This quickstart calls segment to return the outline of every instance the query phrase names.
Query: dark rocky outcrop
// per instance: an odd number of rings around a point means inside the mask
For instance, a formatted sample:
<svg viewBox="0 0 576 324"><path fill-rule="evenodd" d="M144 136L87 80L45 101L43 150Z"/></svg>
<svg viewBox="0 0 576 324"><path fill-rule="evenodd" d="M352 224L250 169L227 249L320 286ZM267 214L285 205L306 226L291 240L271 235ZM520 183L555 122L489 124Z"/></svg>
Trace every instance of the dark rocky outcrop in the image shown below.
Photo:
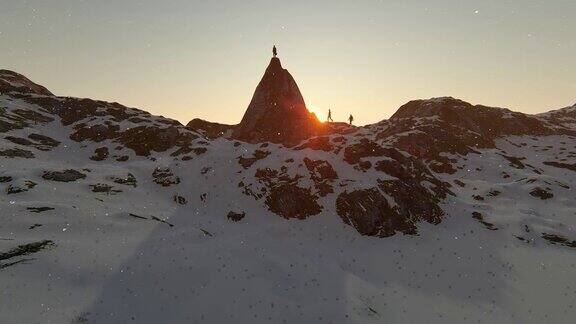
<svg viewBox="0 0 576 324"><path fill-rule="evenodd" d="M486 221L482 213L475 211L472 213L472 217L475 219L485 227L486 229L491 230L497 230L499 229L495 227L495 225Z"/></svg>
<svg viewBox="0 0 576 324"><path fill-rule="evenodd" d="M569 163L565 163L554 161L547 161L542 163L545 165L552 166L557 168L561 168L569 170L574 171L576 172L576 163L571 164Z"/></svg>
<svg viewBox="0 0 576 324"><path fill-rule="evenodd" d="M319 196L323 197L330 193L334 193L333 192L332 182L339 177L329 162L324 160L312 160L308 158L304 158L303 161L310 174L310 177L314 183Z"/></svg>
<svg viewBox="0 0 576 324"><path fill-rule="evenodd" d="M15 194L19 193L26 192L34 188L34 187L38 184L34 182L29 180L26 180L22 185L18 185L14 184L15 185L9 185L5 190L7 195L8 194Z"/></svg>
<svg viewBox="0 0 576 324"><path fill-rule="evenodd" d="M23 146L33 147L39 150L44 151L49 151L54 148L58 146L60 142L49 137L38 134L32 134L28 136L28 139L19 137L10 136L6 136L5 139L15 144Z"/></svg>
<svg viewBox="0 0 576 324"><path fill-rule="evenodd" d="M179 195L174 195L173 197L173 201L178 204L181 205L185 205L187 204L187 200L186 198Z"/></svg>
<svg viewBox="0 0 576 324"><path fill-rule="evenodd" d="M9 251L0 253L0 261L4 261L16 257L25 256L31 254L36 253L46 248L51 246L55 246L54 242L50 240L41 240L43 241L34 242L17 246L17 247L10 249Z"/></svg>
<svg viewBox="0 0 576 324"><path fill-rule="evenodd" d="M536 187L530 191L530 195L534 197L541 198L539 199L546 200L552 198L554 196L552 192L551 193L549 188L547 188L545 189L540 187Z"/></svg>
<svg viewBox="0 0 576 324"><path fill-rule="evenodd" d="M378 133L378 138L385 138L394 137L394 146L428 163L435 173L455 173L453 162L444 154L453 154L466 155L472 153L478 153L478 149L495 148L495 139L510 135L531 135L538 136L558 134L562 133L539 118L501 108L496 108L478 105L474 106L466 102L449 97L426 100L416 100L408 103L399 108L389 121L383 122L384 130Z"/></svg>
<svg viewBox="0 0 576 324"><path fill-rule="evenodd" d="M14 179L10 176L0 176L0 183L3 183L10 182Z"/></svg>
<svg viewBox="0 0 576 324"><path fill-rule="evenodd" d="M318 214L322 211L322 207L317 203L317 199L308 188L302 188L296 185L287 183L284 183L277 186L273 186L270 190L270 194L266 198L265 202L270 211L285 218L291 218L304 219L310 216Z"/></svg>
<svg viewBox="0 0 576 324"><path fill-rule="evenodd" d="M344 159L347 163L351 164L355 164L359 162L362 158L369 157L377 157L382 156L387 154L387 150L379 145L377 143L366 138L362 138L359 142L348 146L344 150Z"/></svg>
<svg viewBox="0 0 576 324"><path fill-rule="evenodd" d="M320 137L316 137L306 140L304 143L293 149L298 150L309 149L316 150L320 150L328 152L333 150L334 148L330 141L330 138L326 136L318 136Z"/></svg>
<svg viewBox="0 0 576 324"><path fill-rule="evenodd" d="M137 155L146 156L150 155L152 151L163 152L172 148L187 148L192 145L192 141L198 138L198 134L185 128L177 121L161 117L154 117L144 111L126 107L117 103L70 97L56 97L42 87L38 86L21 76L9 71L0 70L0 91L5 89L11 96L40 107L39 111L21 108L6 110L0 109L0 133L31 126L33 124L51 122L55 120L52 116L58 116L62 125L73 127L74 131L70 135L71 139L78 142L88 141L99 142L107 140L115 141L134 151ZM48 150L58 145L47 137L37 134L29 137L38 142L33 145L40 150ZM134 123L128 127L120 128L120 122ZM31 145L16 138L25 145Z"/></svg>
<svg viewBox="0 0 576 324"><path fill-rule="evenodd" d="M90 185L91 191L97 193L115 194L118 193L123 192L120 190L116 189L115 190L113 186L107 184L97 183L99 184Z"/></svg>
<svg viewBox="0 0 576 324"><path fill-rule="evenodd" d="M30 151L17 148L9 148L11 149L0 150L0 156L8 158L24 158L28 159L33 158L36 156Z"/></svg>
<svg viewBox="0 0 576 324"><path fill-rule="evenodd" d="M471 104L458 99L447 97L424 100L419 100L411 101L399 108L390 120L412 119L419 118L436 117L448 124L482 135L485 139L490 140L498 136L507 135L548 135L554 132L537 118L502 108L497 108Z"/></svg>
<svg viewBox="0 0 576 324"><path fill-rule="evenodd" d="M96 161L102 161L106 159L109 155L109 149L106 147L101 147L94 150L94 154L90 157L91 160Z"/></svg>
<svg viewBox="0 0 576 324"><path fill-rule="evenodd" d="M250 168L253 164L259 160L266 158L270 153L269 151L259 150L255 150L252 155L252 157L246 157L242 156L238 157L238 163L245 169L246 169Z"/></svg>
<svg viewBox="0 0 576 324"><path fill-rule="evenodd" d="M227 216L228 219L234 222L238 222L243 219L246 215L246 213L245 212L239 213L235 213L237 212L230 211Z"/></svg>
<svg viewBox="0 0 576 324"><path fill-rule="evenodd" d="M261 81L258 85L248 108L243 117L241 123L233 130L233 138L253 143L262 142L280 143L289 146L295 145L307 138L323 132L323 124L319 122L315 115L308 111L303 98L294 79L287 70L282 67L279 58L273 57L270 62Z"/></svg>
<svg viewBox="0 0 576 324"><path fill-rule="evenodd" d="M152 177L153 175L154 182L162 186L166 187L180 183L180 178L174 175L170 169L168 168L156 168L153 172Z"/></svg>
<svg viewBox="0 0 576 324"><path fill-rule="evenodd" d="M363 235L384 237L394 235L396 231L412 234L416 232L416 226L407 219L398 215L392 208L382 193L376 188L371 188L342 193L338 197L336 203L337 212L344 222L354 227L357 231Z"/></svg>
<svg viewBox="0 0 576 324"><path fill-rule="evenodd" d="M26 209L31 212L34 213L39 213L47 211L53 210L56 208L50 207L27 207Z"/></svg>
<svg viewBox="0 0 576 324"><path fill-rule="evenodd" d="M118 141L134 151L138 155L144 156L149 155L151 151L163 152L176 146L181 147L191 146L192 140L198 138L198 136L182 128L173 126L166 128L139 126L141 127L132 128L124 132L119 136Z"/></svg>
<svg viewBox="0 0 576 324"><path fill-rule="evenodd" d="M25 94L31 94L47 96L53 96L53 94L45 88L31 81L22 75L12 71L6 70L0 70L0 94L9 93L13 92Z"/></svg>
<svg viewBox="0 0 576 324"><path fill-rule="evenodd" d="M197 118L195 118L189 122L186 126L187 128L197 132L201 134L210 139L213 139L225 136L228 133L236 126L234 125L230 125L211 122L207 121Z"/></svg>
<svg viewBox="0 0 576 324"><path fill-rule="evenodd" d="M136 187L137 185L137 180L133 174L129 173L128 173L126 177L111 177L112 181L116 183L131 186Z"/></svg>
<svg viewBox="0 0 576 324"><path fill-rule="evenodd" d="M555 234L543 233L542 234L542 238L543 238L552 244L558 244L566 246L572 248L576 248L576 240L570 240L567 238L563 236Z"/></svg>
<svg viewBox="0 0 576 324"><path fill-rule="evenodd" d="M60 145L60 142L50 137L44 135L38 134L29 134L28 138L36 142L35 145L37 149L44 151L48 151Z"/></svg>
<svg viewBox="0 0 576 324"><path fill-rule="evenodd" d="M576 133L576 131L573 129L576 124L576 103L575 105L568 107L543 113L538 115L538 117L554 125L570 129Z"/></svg>
<svg viewBox="0 0 576 324"><path fill-rule="evenodd" d="M71 169L66 169L68 170L58 171L45 171L42 176L43 179L52 181L63 182L70 182L75 181L86 178L86 175L78 171Z"/></svg>

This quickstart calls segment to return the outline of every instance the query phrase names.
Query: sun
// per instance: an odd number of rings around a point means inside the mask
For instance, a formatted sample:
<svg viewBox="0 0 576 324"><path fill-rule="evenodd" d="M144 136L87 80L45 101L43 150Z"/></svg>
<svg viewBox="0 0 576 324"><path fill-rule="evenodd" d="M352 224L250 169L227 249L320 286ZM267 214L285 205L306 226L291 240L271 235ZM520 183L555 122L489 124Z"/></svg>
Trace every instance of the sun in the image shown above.
<svg viewBox="0 0 576 324"><path fill-rule="evenodd" d="M318 119L322 122L324 122L326 118L328 111L328 109L323 109L311 104L307 104L306 106L309 111L315 114Z"/></svg>

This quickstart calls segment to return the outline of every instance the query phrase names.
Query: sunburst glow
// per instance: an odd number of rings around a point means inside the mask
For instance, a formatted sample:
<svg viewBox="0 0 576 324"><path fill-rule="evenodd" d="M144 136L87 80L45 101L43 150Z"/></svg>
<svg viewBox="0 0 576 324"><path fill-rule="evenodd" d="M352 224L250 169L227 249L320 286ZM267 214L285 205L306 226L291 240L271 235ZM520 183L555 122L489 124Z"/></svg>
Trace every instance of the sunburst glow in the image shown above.
<svg viewBox="0 0 576 324"><path fill-rule="evenodd" d="M307 104L306 106L309 111L315 114L318 119L322 122L326 122L328 114L328 108L321 108L317 106L311 104Z"/></svg>

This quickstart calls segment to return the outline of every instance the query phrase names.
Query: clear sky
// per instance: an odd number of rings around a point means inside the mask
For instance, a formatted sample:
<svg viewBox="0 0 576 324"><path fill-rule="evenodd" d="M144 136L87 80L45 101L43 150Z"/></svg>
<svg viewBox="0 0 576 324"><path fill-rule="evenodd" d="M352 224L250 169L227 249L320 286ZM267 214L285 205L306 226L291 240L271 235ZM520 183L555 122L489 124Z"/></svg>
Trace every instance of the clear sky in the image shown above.
<svg viewBox="0 0 576 324"><path fill-rule="evenodd" d="M56 94L115 101L186 122L195 117L226 123L239 122L270 59L272 45L277 43L282 64L294 76L309 107L323 118L330 107L335 119L343 120L352 112L358 124L372 123L389 117L402 104L412 99L453 96L470 102L503 107L531 114L576 104L576 0L437 0L325 1L303 0L278 1L110 0L0 0L0 68L14 70L47 87Z"/></svg>

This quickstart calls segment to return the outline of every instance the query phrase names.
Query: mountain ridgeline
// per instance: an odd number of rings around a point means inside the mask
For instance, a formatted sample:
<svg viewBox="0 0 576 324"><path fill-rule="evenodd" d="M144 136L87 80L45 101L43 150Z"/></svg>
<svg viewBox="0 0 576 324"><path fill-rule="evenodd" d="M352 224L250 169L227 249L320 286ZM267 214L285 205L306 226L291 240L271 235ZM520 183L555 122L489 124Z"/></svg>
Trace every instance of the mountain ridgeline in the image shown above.
<svg viewBox="0 0 576 324"><path fill-rule="evenodd" d="M217 153L237 162L229 178L235 185L235 194L250 197L271 213L287 218L305 218L323 213L338 215L343 221L364 235L389 236L399 232L416 235L419 222L441 223L447 212L445 206L449 200L473 198L474 203L488 198L471 191L461 198L467 183L461 174L472 156L491 156L510 168L489 171L499 172L501 179L492 179L494 187L504 179L512 182L534 177L532 189L554 198L555 184L563 182L563 177L553 180L542 177L548 167L554 170L574 170L574 146L566 145L553 154L549 146L546 161L530 161L541 138L561 138L563 143L573 143L575 135L573 107L538 115L529 115L504 109L471 104L449 97L412 101L404 105L388 120L362 127L321 123L307 108L296 83L288 71L282 67L279 59L274 57L267 68L239 125L225 125L195 119L185 127L179 122L115 103L56 96L43 87L14 72L0 70L1 107L0 114L0 131L5 135L0 156L11 159L52 159L42 155L68 141L74 153L90 151L86 162L129 164L143 159L150 167L154 181L166 187L178 187L180 193L185 193L180 184L182 176L175 174L172 165L162 165L156 161L172 161L181 168L195 160L188 171L203 174L215 168ZM24 175L21 181L44 181ZM473 169L487 171L491 166L477 166ZM15 179L8 170L4 179ZM7 191L15 190L10 180ZM50 134L42 133L49 124ZM511 148L522 152L510 153ZM57 158L67 159L65 153ZM76 165L71 170L85 167Z"/></svg>
<svg viewBox="0 0 576 324"><path fill-rule="evenodd" d="M474 105L449 97L412 101L400 107L390 119L360 127L337 123L321 123L307 109L293 77L273 57L240 124L228 125L194 119L185 126L177 121L116 103L59 96L17 73L0 69L0 275L0 288L6 297L0 305L0 323L32 323L41 320L56 323L185 323L196 322L221 323L296 323L469 322L570 323L576 315L573 294L576 240L574 231L576 174L576 105L542 114L530 115L499 108Z"/></svg>

